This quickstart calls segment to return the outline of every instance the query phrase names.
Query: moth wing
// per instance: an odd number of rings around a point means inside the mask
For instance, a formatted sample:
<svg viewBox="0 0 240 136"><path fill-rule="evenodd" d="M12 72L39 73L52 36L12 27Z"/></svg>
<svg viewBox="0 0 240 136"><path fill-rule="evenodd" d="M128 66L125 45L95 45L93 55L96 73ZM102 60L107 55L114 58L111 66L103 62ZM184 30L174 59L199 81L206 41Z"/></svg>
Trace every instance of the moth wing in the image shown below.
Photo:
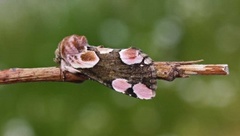
<svg viewBox="0 0 240 136"><path fill-rule="evenodd" d="M121 59L120 60L119 50L115 50L110 53L103 54L97 53L98 57L99 55L100 61L92 68L85 68L87 69L78 68L79 71L92 79L113 89L118 92L126 94L130 96L135 97L141 99L150 99L155 96L156 84L156 79L155 70L152 64L145 64L143 63L150 59L149 58L144 56L141 63L137 64L130 64L128 65L123 63Z"/></svg>

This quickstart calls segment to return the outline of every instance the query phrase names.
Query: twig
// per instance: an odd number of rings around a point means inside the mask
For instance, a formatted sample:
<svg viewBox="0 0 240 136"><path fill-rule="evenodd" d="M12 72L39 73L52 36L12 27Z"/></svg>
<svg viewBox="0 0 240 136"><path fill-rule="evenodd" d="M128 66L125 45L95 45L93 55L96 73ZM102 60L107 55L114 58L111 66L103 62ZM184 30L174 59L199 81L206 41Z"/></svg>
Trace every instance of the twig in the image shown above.
<svg viewBox="0 0 240 136"><path fill-rule="evenodd" d="M0 84L10 84L14 83L31 82L45 82L49 81L62 82L64 81L69 82L76 82L78 83L83 82L83 81L88 79L87 77L81 74L72 74L68 72L65 73L65 79L61 74L61 72L59 68L55 67L48 67L44 68L13 68L1 71L0 72Z"/></svg>
<svg viewBox="0 0 240 136"><path fill-rule="evenodd" d="M5 70L0 71L0 84L10 84L14 83L31 82L44 82L48 81L61 82L75 82L79 83L84 81L88 79L89 78L81 74L74 74L67 72L66 73L64 77L62 76L59 68L55 67L47 67L45 68L13 68ZM191 75L228 75L229 73L227 64L205 64L207 65L199 64L194 64L200 62L203 60L198 60L197 61L193 61L171 62L155 62L154 64L155 68L157 71L157 75L158 79L162 79L164 80L171 81L175 79L176 78L183 78L187 77Z"/></svg>
<svg viewBox="0 0 240 136"><path fill-rule="evenodd" d="M226 64L194 64L202 61L204 60L198 60L196 61L191 61L173 62L155 62L154 65L157 70L157 77L164 80L171 81L175 79L176 78L183 78L188 77L191 75L227 75L229 74L228 65Z"/></svg>

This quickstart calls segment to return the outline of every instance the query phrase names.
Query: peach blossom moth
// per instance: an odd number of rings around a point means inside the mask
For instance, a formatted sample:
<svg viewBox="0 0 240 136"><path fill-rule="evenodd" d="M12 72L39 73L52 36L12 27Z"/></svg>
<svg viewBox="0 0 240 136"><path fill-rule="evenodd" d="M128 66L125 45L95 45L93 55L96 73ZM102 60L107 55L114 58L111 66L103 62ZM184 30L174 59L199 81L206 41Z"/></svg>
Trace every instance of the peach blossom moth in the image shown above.
<svg viewBox="0 0 240 136"><path fill-rule="evenodd" d="M73 73L79 73L83 74L87 76L91 79L96 81L104 85L113 89L118 92L123 93L136 98L143 99L150 99L155 96L155 91L157 87L157 80L156 71L153 65L152 59L140 50L136 48L131 47L126 49L117 49L105 48L101 46L93 46L89 45L85 36L72 35L65 38L59 43L58 47L55 52L55 62L59 63L62 71L67 71Z"/></svg>

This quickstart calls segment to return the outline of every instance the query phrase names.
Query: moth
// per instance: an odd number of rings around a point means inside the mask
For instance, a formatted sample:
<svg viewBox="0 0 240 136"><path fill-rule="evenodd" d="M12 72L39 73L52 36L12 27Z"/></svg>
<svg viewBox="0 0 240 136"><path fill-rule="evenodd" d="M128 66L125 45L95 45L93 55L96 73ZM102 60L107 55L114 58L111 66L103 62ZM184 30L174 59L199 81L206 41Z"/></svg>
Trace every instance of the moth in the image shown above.
<svg viewBox="0 0 240 136"><path fill-rule="evenodd" d="M67 71L73 73L80 73L85 75L91 79L100 83L116 91L136 98L148 100L156 96L155 90L157 89L157 76L155 68L154 68L152 59L148 55L144 53L140 50L136 48L131 47L126 49L119 49L105 48L102 46L93 46L89 45L87 40L85 36L72 35L67 37L66 37L59 43L58 47L55 52L55 61L59 64L62 71Z"/></svg>

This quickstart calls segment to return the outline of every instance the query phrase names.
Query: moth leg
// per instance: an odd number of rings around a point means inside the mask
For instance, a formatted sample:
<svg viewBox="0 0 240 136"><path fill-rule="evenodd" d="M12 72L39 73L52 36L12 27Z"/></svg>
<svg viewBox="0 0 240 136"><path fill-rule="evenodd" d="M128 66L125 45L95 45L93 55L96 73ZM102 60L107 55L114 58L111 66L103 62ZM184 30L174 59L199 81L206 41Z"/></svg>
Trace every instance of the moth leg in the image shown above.
<svg viewBox="0 0 240 136"><path fill-rule="evenodd" d="M67 80L66 79L66 71L65 71L61 69L60 70L60 75L63 81Z"/></svg>
<svg viewBox="0 0 240 136"><path fill-rule="evenodd" d="M60 68L60 76L63 81L65 81L66 77L66 72L64 71L66 71L65 67L66 63L62 60L61 59Z"/></svg>
<svg viewBox="0 0 240 136"><path fill-rule="evenodd" d="M79 70L76 69L71 66L67 65L67 63L63 60L61 60L60 70L61 76L64 82L66 79L66 74L67 72L74 73L79 73Z"/></svg>

